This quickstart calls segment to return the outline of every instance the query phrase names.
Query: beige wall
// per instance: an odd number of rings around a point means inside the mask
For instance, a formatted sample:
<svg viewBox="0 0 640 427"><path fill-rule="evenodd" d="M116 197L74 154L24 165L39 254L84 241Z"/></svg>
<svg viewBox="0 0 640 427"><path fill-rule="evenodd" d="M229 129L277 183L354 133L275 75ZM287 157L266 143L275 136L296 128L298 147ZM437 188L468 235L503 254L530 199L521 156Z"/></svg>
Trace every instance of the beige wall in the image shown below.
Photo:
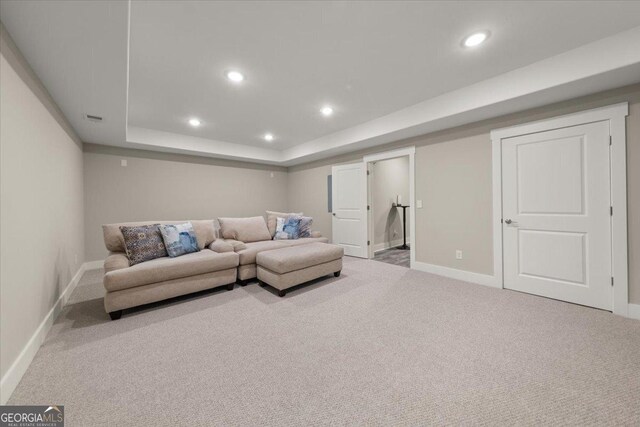
<svg viewBox="0 0 640 427"><path fill-rule="evenodd" d="M628 207L630 302L640 305L640 84L605 92L438 132L328 159L289 168L289 209L302 209L316 218L316 228L331 237L331 216L326 211L326 176L331 173L331 165L361 161L363 154L376 153L407 146L416 145L416 200L422 200L424 208L416 210L416 261L456 268L479 273L492 274L492 223L491 144L489 134L491 130L626 101L630 103L630 114L627 121ZM463 250L463 260L455 260L455 249Z"/></svg>
<svg viewBox="0 0 640 427"><path fill-rule="evenodd" d="M487 135L475 135L439 143L420 146L416 148L416 200L422 200L424 208L416 210L416 261L486 274L493 274L492 251L492 189L491 144ZM463 251L463 260L458 260L455 256L456 250Z"/></svg>
<svg viewBox="0 0 640 427"><path fill-rule="evenodd" d="M287 182L286 169L282 168L189 156L176 155L85 144L84 163L86 256L89 261L105 259L107 253L103 242L101 224L126 221L200 219L206 219L224 216L251 216L264 215L265 210L287 210ZM121 167L121 160L127 160L127 167Z"/></svg>
<svg viewBox="0 0 640 427"><path fill-rule="evenodd" d="M374 250L384 249L402 243L403 239L402 209L391 206L396 200L396 196L400 195L403 204L409 205L409 156L404 156L398 158L379 161L369 165L369 181L371 192L371 203L373 223L373 240ZM407 223L406 231L408 240L410 235L410 210L407 208Z"/></svg>
<svg viewBox="0 0 640 427"><path fill-rule="evenodd" d="M299 170L290 168L287 175L288 183L288 200L287 198L288 211L295 212L301 212L314 218L312 229L320 232L325 236L331 239L332 233L331 221L332 216L328 211L328 199L327 176L331 175L331 164Z"/></svg>
<svg viewBox="0 0 640 427"><path fill-rule="evenodd" d="M83 166L81 149L59 123L60 118L55 117L25 81L28 77L14 60L4 38L0 60L0 159L0 229L0 370L3 378L78 270L84 261Z"/></svg>

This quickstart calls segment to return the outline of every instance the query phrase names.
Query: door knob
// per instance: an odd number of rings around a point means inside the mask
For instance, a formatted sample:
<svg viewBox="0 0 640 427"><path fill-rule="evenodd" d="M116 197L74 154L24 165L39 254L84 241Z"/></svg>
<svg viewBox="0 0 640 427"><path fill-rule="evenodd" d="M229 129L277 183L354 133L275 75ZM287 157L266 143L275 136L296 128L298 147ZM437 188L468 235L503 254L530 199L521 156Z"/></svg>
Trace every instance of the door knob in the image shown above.
<svg viewBox="0 0 640 427"><path fill-rule="evenodd" d="M505 222L507 224L511 224L512 222L512 220L510 219L506 219Z"/></svg>
<svg viewBox="0 0 640 427"><path fill-rule="evenodd" d="M333 216L337 216L336 215L335 211L334 213L332 213Z"/></svg>

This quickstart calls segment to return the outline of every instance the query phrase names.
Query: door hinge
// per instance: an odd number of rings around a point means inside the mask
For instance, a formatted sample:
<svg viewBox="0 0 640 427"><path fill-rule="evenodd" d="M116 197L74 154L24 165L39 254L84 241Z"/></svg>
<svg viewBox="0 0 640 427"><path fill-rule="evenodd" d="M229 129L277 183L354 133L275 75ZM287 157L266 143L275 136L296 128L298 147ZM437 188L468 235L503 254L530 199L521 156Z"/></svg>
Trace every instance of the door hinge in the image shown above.
<svg viewBox="0 0 640 427"><path fill-rule="evenodd" d="M610 216L613 216L613 208L614 207L610 206Z"/></svg>
<svg viewBox="0 0 640 427"><path fill-rule="evenodd" d="M611 277L611 286L614 286L614 277Z"/></svg>
<svg viewBox="0 0 640 427"><path fill-rule="evenodd" d="M370 245L370 241L368 239L367 243L368 247Z"/></svg>
<svg viewBox="0 0 640 427"><path fill-rule="evenodd" d="M367 210L370 210L370 205L367 205Z"/></svg>
<svg viewBox="0 0 640 427"><path fill-rule="evenodd" d="M611 147L612 143L612 137L610 134L609 139L609 144Z"/></svg>
<svg viewBox="0 0 640 427"><path fill-rule="evenodd" d="M370 175L370 171L368 169L367 171L367 175Z"/></svg>

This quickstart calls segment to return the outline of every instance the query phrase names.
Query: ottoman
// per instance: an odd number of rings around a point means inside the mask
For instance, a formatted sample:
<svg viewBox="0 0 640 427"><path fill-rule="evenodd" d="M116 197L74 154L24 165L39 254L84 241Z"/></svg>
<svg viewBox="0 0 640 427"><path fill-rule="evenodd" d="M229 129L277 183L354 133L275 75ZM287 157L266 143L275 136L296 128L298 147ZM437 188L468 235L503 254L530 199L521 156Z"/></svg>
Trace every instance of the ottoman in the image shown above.
<svg viewBox="0 0 640 427"><path fill-rule="evenodd" d="M326 243L309 243L311 244L282 248L258 253L256 259L258 280L261 286L267 284L279 291L278 295L282 297L286 295L287 289L326 275L333 274L338 277L342 268L342 259L344 252L342 247Z"/></svg>

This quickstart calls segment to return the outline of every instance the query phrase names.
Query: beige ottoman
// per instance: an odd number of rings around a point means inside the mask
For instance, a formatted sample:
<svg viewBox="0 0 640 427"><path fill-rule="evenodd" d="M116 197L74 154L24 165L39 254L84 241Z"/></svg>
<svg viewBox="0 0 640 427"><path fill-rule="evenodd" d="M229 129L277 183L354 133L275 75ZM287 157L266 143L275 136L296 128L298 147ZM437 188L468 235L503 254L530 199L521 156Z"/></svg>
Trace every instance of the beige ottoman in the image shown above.
<svg viewBox="0 0 640 427"><path fill-rule="evenodd" d="M261 286L267 284L278 290L281 297L285 296L287 289L326 275L333 274L338 277L342 268L342 259L344 252L342 247L326 243L311 243L304 245L283 248L258 253L256 259L258 280Z"/></svg>

